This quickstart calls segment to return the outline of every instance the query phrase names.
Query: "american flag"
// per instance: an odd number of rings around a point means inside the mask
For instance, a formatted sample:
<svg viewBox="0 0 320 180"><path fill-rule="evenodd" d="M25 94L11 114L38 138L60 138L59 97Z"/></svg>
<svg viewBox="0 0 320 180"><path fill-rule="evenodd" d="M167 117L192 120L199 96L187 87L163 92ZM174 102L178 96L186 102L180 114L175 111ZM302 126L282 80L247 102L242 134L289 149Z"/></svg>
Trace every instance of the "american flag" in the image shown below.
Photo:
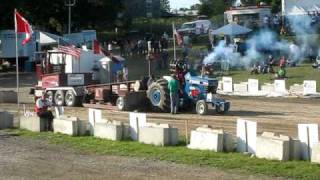
<svg viewBox="0 0 320 180"><path fill-rule="evenodd" d="M73 56L77 58L78 59L80 59L81 51L82 50L71 45L69 46L59 46L58 49L60 51Z"/></svg>
<svg viewBox="0 0 320 180"><path fill-rule="evenodd" d="M173 34L177 41L178 46L179 45L182 45L183 41L182 37L181 36L177 31L177 28L176 30L174 23L173 26Z"/></svg>

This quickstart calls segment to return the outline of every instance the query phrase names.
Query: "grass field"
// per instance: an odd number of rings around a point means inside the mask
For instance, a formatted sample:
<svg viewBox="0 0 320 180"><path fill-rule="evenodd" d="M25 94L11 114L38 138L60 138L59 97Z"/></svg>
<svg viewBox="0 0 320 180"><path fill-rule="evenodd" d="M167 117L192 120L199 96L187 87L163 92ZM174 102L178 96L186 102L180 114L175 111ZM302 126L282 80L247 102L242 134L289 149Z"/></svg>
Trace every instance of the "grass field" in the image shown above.
<svg viewBox="0 0 320 180"><path fill-rule="evenodd" d="M57 144L74 149L74 150L82 152L99 154L104 155L113 155L148 158L149 159L160 160L182 164L186 164L198 166L211 167L216 167L222 169L236 170L236 171L248 174L262 174L270 176L277 176L304 179L318 179L320 176L320 165L312 164L305 161L293 161L285 162L273 161L251 157L237 153L218 153L207 151L200 151L187 149L182 141L179 146L173 147L157 147L149 145L146 145L131 141L111 141L90 137L73 137L59 134L47 133L37 133L21 130L14 130L21 136L28 138L39 139L47 141L50 143Z"/></svg>
<svg viewBox="0 0 320 180"><path fill-rule="evenodd" d="M310 64L303 64L298 67L291 68L287 68L287 75L288 77L286 81L287 89L289 89L289 86L295 84L302 84L304 80L316 80L319 84L320 80L320 70L313 69ZM246 81L249 78L259 79L260 84L265 83L272 83L275 75L269 74L250 75L250 71L243 71L237 70L239 71L230 71L230 76L232 76L235 83ZM318 84L317 89L317 91L320 92L320 87Z"/></svg>

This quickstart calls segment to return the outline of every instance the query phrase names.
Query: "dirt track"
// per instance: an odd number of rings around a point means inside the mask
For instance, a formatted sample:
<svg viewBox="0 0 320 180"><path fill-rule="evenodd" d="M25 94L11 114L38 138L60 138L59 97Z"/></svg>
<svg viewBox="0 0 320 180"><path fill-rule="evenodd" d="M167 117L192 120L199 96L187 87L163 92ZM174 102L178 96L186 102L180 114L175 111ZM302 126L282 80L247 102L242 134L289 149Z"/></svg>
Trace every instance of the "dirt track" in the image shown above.
<svg viewBox="0 0 320 180"><path fill-rule="evenodd" d="M124 157L114 156L103 156L92 154L87 154L76 152L61 146L49 144L44 141L29 139L17 136L13 133L0 131L0 179L108 179L112 180L116 179L120 180L125 179L135 180L136 179L179 179L183 180L188 179L262 179L276 179L262 176L253 176L240 174L236 172L224 171L213 168L207 168L194 166L178 165L172 163L148 160L141 158Z"/></svg>
<svg viewBox="0 0 320 180"><path fill-rule="evenodd" d="M229 97L230 102L232 103L230 112L224 115L218 115L213 112L209 115L205 116L200 116L190 112L183 113L175 115L171 115L167 113L148 113L147 115L148 121L160 123L168 123L179 128L182 133L185 129L185 120L188 120L189 130L202 125L207 124L217 128L222 128L225 130L234 134L236 133L236 119L242 118L259 122L258 123L258 132L269 131L280 133L296 137L297 135L297 123L320 123L320 99L285 99L249 98L243 98ZM105 110L103 112L103 117L110 120L119 120L124 122L128 122L128 112L124 112ZM77 107L75 108L66 108L66 114L72 116L77 116L84 120L88 119L88 112L87 108ZM10 111L16 111L16 104L0 104L0 108L6 109ZM28 109L32 110L33 106L32 104L27 105Z"/></svg>
<svg viewBox="0 0 320 180"><path fill-rule="evenodd" d="M51 145L46 142L40 142L10 135L0 132L0 179L34 179L38 178L45 179L131 179L240 179L262 179L265 177L259 177L240 175L211 168L203 168L179 165L163 162L156 162L148 160L123 157L91 155L74 152L63 147ZM222 128L229 132L235 134L236 130L236 119L243 118L258 122L258 132L267 131L276 132L297 137L297 123L319 123L320 119L320 99L291 99L279 98L281 99L268 98L226 97L231 103L231 108L229 113L225 115L217 115L213 113L207 116L200 116L191 112L178 114L173 116L166 113L147 113L148 121L162 123L168 123L180 129L181 134L184 133L186 120L188 120L189 130L204 124L209 124L216 128ZM128 112L108 111L103 111L103 117L112 120L120 120L128 123ZM66 108L66 115L77 116L84 120L88 118L88 109L79 107L77 108ZM14 81L1 77L7 77L0 75L0 89L14 89ZM16 114L17 110L16 104L0 104L0 109L4 109ZM31 78L27 79L22 78L25 90L23 95L27 97L27 90L30 85L34 83ZM33 110L33 104L26 104L27 109ZM24 98L27 100L33 98Z"/></svg>

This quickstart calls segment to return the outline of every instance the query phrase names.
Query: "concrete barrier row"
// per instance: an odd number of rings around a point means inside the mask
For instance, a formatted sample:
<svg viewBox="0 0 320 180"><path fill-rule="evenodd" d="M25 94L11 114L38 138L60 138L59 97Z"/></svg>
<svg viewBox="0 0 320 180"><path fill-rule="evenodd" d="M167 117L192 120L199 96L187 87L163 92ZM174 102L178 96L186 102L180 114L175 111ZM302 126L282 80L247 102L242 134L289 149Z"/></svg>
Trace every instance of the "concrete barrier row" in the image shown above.
<svg viewBox="0 0 320 180"><path fill-rule="evenodd" d="M269 97L286 96L320 96L320 93L317 92L317 82L313 80L307 80L303 81L303 84L295 84L289 87L289 89L286 88L286 80L275 80L274 83L266 83L259 86L259 81L256 79L248 79L248 82L233 83L232 77L223 77L221 82L219 80L218 91L219 94L235 95L242 96L265 96Z"/></svg>
<svg viewBox="0 0 320 180"><path fill-rule="evenodd" d="M237 119L237 131L236 138L220 129L214 129L207 125L202 126L191 131L190 143L186 146L191 149L206 150L217 152L230 152L235 151L248 153L261 158L284 161L293 160L311 160L311 162L320 163L320 144L318 140L318 124L298 124L298 139L283 135L278 135L271 132L265 132L258 136L257 133L257 122L250 121L242 119ZM115 121L109 121L101 119L95 119L95 124L90 124L89 121L82 121L75 117L69 117L61 116L53 121L54 133L61 133L73 136L92 135L96 137L117 141L130 138L141 143L159 146L178 145L179 135L178 129L172 127L168 124L163 124L147 123L146 114L142 113L130 113L128 125ZM44 121L36 117L23 117L20 122L20 127L34 131L44 131ZM4 124L9 124L2 121L3 116L0 112L0 127ZM97 117L101 117L98 113Z"/></svg>

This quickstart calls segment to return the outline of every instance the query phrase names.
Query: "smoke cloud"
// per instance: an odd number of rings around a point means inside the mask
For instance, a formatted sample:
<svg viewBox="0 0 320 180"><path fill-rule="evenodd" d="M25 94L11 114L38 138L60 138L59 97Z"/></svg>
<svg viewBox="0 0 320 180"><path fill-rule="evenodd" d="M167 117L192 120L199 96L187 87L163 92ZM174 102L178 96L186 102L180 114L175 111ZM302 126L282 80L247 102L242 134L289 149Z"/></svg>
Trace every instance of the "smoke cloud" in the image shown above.
<svg viewBox="0 0 320 180"><path fill-rule="evenodd" d="M296 17L289 17L288 21L290 24L291 31L296 35L294 42L290 42L286 40L281 40L276 32L269 29L263 29L259 31L246 40L245 44L246 46L246 50L243 56L239 53L235 51L235 47L233 44L227 45L224 41L220 41L213 51L204 59L203 64L211 64L215 62L221 62L228 63L232 67L244 67L249 68L253 64L258 62L262 63L266 58L270 54L276 57L283 55L292 62L299 63L307 56L311 53L317 54L311 51L317 47L317 39L315 34L316 30L314 26L311 17L307 16L298 16ZM311 36L308 34L313 34ZM319 52L320 55L320 49Z"/></svg>

